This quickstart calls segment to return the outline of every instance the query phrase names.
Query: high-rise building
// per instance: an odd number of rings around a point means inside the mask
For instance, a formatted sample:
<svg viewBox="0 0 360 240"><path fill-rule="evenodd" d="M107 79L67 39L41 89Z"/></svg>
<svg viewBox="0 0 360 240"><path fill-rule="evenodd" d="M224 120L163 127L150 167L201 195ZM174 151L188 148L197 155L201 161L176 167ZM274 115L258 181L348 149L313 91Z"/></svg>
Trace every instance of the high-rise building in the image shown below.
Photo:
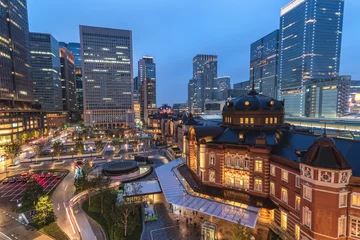
<svg viewBox="0 0 360 240"><path fill-rule="evenodd" d="M134 88L134 93L139 93L140 89L140 85L139 78L137 75L133 80Z"/></svg>
<svg viewBox="0 0 360 240"><path fill-rule="evenodd" d="M291 113L296 116L304 116L305 112L305 99L304 85L306 81L313 79L324 79L338 76L339 72L343 18L344 0L293 0L281 9L280 30L279 70L278 81L278 99L282 99L284 92L294 91L298 93L298 104L291 106L287 106L286 111Z"/></svg>
<svg viewBox="0 0 360 240"><path fill-rule="evenodd" d="M62 93L62 86L60 68L59 45L58 41L50 34L42 33L36 33L30 32L30 49L31 57L30 61L31 69L31 78L34 85L34 97L35 101L41 104L41 109L49 111L59 111L63 110Z"/></svg>
<svg viewBox="0 0 360 240"><path fill-rule="evenodd" d="M146 122L149 114L155 113L157 111L156 98L156 66L153 57L145 56L138 61L138 81L140 84L140 96L141 118L142 121Z"/></svg>
<svg viewBox="0 0 360 240"><path fill-rule="evenodd" d="M229 76L220 76L222 77L217 77L215 81L216 81L217 85L217 89L216 89L217 94L216 96L217 100L223 100L223 92L227 90L231 89L230 78Z"/></svg>
<svg viewBox="0 0 360 240"><path fill-rule="evenodd" d="M276 88L278 65L279 38L279 30L276 30L251 44L250 51L250 79L254 81L256 91L267 96L275 98L276 96Z"/></svg>
<svg viewBox="0 0 360 240"><path fill-rule="evenodd" d="M30 77L30 70L29 61L30 57L29 52L29 30L28 23L27 4L26 0L1 0L0 5L0 53L0 107L11 108L30 108L33 100L33 84Z"/></svg>
<svg viewBox="0 0 360 240"><path fill-rule="evenodd" d="M216 100L217 86L217 55L207 55L197 54L193 59L193 78L196 85L196 96L197 108L193 111L204 112L204 106L205 100Z"/></svg>
<svg viewBox="0 0 360 240"><path fill-rule="evenodd" d="M233 89L248 90L250 90L250 83L248 79L247 81L245 81L233 84Z"/></svg>
<svg viewBox="0 0 360 240"><path fill-rule="evenodd" d="M360 113L360 80L351 80L350 90L349 101L349 112L352 113Z"/></svg>
<svg viewBox="0 0 360 240"><path fill-rule="evenodd" d="M75 84L76 78L75 74L74 57L70 51L65 47L63 47L59 49L60 56L61 76L62 88L62 92L63 110L68 111L75 111L77 110L76 103L76 95Z"/></svg>
<svg viewBox="0 0 360 240"><path fill-rule="evenodd" d="M114 128L126 125L133 126L134 122L128 122L135 117L126 116L133 114L133 102L132 95L133 91L132 82L132 32L128 30L113 29L87 26L80 26L81 56L82 61L83 87L84 109L84 122L86 126L97 126L101 128Z"/></svg>
<svg viewBox="0 0 360 240"><path fill-rule="evenodd" d="M196 83L194 79L190 79L188 85L188 109L190 113L193 112L201 112L201 108L200 110L197 103L197 92Z"/></svg>
<svg viewBox="0 0 360 240"><path fill-rule="evenodd" d="M74 57L75 70L76 82L75 80L76 92L76 102L77 108L81 113L83 110L83 96L82 75L82 65L81 54L80 43L68 42L70 43L60 42L59 43L60 47L65 47L71 52Z"/></svg>

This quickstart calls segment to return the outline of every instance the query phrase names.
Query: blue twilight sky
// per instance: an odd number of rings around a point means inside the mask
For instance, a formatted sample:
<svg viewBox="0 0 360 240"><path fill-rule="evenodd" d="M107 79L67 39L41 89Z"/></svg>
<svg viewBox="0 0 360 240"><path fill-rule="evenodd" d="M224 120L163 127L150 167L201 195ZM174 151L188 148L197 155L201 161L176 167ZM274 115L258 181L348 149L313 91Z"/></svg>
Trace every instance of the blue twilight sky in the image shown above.
<svg viewBox="0 0 360 240"><path fill-rule="evenodd" d="M265 35L279 28L279 20L280 8L291 0L28 0L28 8L30 31L50 33L59 41L74 42L79 42L79 24L132 30L133 36L134 78L137 74L137 61L144 55L152 55L157 65L157 101L158 105L165 103L170 104L187 101L187 84L192 75L192 58L197 54L218 54L218 76L227 75L231 76L231 84L249 79L249 72L250 44ZM360 19L358 15L360 8L360 0L345 0L345 7L340 74L352 75L352 79L360 80Z"/></svg>

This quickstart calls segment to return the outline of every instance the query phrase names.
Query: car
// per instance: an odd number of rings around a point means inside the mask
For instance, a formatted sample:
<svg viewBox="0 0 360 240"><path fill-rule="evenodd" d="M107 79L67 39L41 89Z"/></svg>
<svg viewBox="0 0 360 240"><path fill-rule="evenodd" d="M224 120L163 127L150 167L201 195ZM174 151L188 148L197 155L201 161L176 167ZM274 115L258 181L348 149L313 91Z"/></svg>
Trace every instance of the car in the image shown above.
<svg viewBox="0 0 360 240"><path fill-rule="evenodd" d="M17 182L16 181L16 179L17 178L13 177L8 181L11 183Z"/></svg>
<svg viewBox="0 0 360 240"><path fill-rule="evenodd" d="M50 178L53 174L54 173L49 172L46 174L46 178Z"/></svg>
<svg viewBox="0 0 360 240"><path fill-rule="evenodd" d="M2 182L4 184L9 182L9 178L5 178Z"/></svg>
<svg viewBox="0 0 360 240"><path fill-rule="evenodd" d="M22 179L24 183L28 182L30 178L29 177L25 177Z"/></svg>
<svg viewBox="0 0 360 240"><path fill-rule="evenodd" d="M44 178L45 177L45 173L43 172L40 173L40 178Z"/></svg>
<svg viewBox="0 0 360 240"><path fill-rule="evenodd" d="M58 173L56 172L52 175L55 177L57 177Z"/></svg>
<svg viewBox="0 0 360 240"><path fill-rule="evenodd" d="M63 175L64 174L59 174L55 177L58 179L61 179Z"/></svg>
<svg viewBox="0 0 360 240"><path fill-rule="evenodd" d="M23 180L23 178L22 177L18 177L16 180L16 182L22 182Z"/></svg>
<svg viewBox="0 0 360 240"><path fill-rule="evenodd" d="M22 171L21 176L26 176L30 173L26 172L23 172Z"/></svg>

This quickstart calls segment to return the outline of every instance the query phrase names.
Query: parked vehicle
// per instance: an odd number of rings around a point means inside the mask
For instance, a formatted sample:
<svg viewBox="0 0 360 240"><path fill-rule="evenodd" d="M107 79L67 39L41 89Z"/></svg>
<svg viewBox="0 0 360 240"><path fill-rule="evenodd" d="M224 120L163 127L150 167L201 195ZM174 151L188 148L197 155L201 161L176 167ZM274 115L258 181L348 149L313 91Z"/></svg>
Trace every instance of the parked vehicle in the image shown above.
<svg viewBox="0 0 360 240"><path fill-rule="evenodd" d="M64 174L59 174L55 177L58 179L61 179L63 175Z"/></svg>
<svg viewBox="0 0 360 240"><path fill-rule="evenodd" d="M16 178L14 177L10 179L9 182L12 183L16 182Z"/></svg>
<svg viewBox="0 0 360 240"><path fill-rule="evenodd" d="M2 182L4 184L9 182L9 178L5 178Z"/></svg>
<svg viewBox="0 0 360 240"><path fill-rule="evenodd" d="M46 178L50 178L53 174L54 173L49 172L46 174Z"/></svg>

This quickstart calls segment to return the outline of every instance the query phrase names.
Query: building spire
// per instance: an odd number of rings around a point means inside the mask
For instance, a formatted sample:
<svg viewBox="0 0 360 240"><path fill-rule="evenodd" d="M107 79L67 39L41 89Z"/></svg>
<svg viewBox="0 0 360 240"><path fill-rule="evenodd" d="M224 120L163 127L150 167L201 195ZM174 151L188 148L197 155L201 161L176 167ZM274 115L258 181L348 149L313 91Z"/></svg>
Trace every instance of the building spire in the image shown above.
<svg viewBox="0 0 360 240"><path fill-rule="evenodd" d="M325 120L324 129L323 136L326 137L327 136L326 129L326 122Z"/></svg>

